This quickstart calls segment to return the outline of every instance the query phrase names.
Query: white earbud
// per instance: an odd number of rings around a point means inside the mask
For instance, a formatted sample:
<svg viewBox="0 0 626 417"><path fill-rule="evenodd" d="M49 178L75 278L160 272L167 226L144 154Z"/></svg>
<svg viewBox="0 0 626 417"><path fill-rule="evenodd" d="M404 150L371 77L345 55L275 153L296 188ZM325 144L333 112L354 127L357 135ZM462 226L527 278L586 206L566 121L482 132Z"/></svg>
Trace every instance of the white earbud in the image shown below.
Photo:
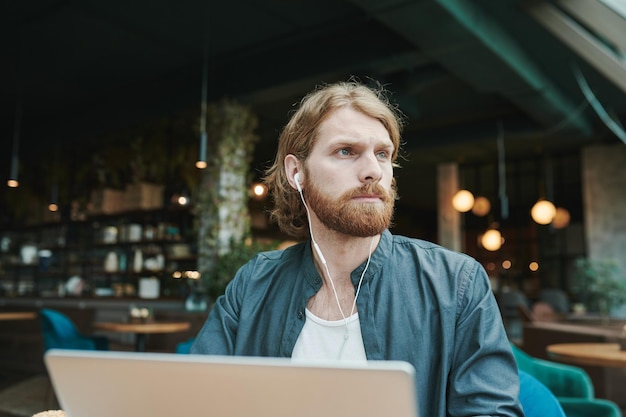
<svg viewBox="0 0 626 417"><path fill-rule="evenodd" d="M294 176L294 180L296 184L296 186L299 192L302 193L302 189L300 183L300 175L298 171Z"/></svg>

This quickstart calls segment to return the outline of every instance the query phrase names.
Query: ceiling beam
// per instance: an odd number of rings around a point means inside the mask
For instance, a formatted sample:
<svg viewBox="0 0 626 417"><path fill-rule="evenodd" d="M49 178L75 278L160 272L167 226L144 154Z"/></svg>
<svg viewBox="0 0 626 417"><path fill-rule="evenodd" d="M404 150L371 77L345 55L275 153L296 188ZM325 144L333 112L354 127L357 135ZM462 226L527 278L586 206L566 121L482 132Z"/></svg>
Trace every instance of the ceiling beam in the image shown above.
<svg viewBox="0 0 626 417"><path fill-rule="evenodd" d="M531 117L544 126L553 126L562 123L577 107L541 70L540 66L529 57L501 25L470 0L420 0L397 2L391 1L380 3L362 0L351 1L365 9L372 17L381 21L420 47L424 54L431 57L458 77L481 91L505 96ZM591 123L583 116L571 121L565 129L568 133L588 138L592 133Z"/></svg>
<svg viewBox="0 0 626 417"><path fill-rule="evenodd" d="M595 37L569 17L552 5L545 3L539 3L529 7L528 12L532 16L549 31L580 56L584 59L622 91L626 93L626 64L622 61L611 51Z"/></svg>
<svg viewBox="0 0 626 417"><path fill-rule="evenodd" d="M622 16L601 1L597 0L559 0L558 5L569 12L579 20L590 27L594 31L611 43L621 54L626 54L626 18Z"/></svg>

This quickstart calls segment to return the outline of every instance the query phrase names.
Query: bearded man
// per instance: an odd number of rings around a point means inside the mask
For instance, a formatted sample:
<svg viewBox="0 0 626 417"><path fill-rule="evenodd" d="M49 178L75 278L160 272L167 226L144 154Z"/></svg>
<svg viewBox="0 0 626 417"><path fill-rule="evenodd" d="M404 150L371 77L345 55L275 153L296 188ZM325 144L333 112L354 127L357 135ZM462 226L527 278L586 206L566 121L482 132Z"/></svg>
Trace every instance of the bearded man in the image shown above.
<svg viewBox="0 0 626 417"><path fill-rule="evenodd" d="M191 349L192 353L253 356L287 357L310 360L396 360L408 362L414 366L417 407L420 416L522 416L517 368L486 273L480 264L468 256L448 250L433 243L392 234L389 230L397 195L393 173L400 147L402 115L387 99L382 88L374 89L352 80L317 88L306 96L281 133L275 161L264 177L276 203L271 215L283 232L303 241L284 250L260 253L240 269L222 296L218 298Z"/></svg>

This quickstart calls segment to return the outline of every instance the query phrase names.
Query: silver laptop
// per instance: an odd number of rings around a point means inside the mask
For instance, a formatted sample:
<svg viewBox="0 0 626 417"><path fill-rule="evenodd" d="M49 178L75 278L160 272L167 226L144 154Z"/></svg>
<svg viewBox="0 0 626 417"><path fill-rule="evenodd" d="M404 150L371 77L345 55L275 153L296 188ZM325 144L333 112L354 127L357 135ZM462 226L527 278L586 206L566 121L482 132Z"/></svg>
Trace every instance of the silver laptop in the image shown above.
<svg viewBox="0 0 626 417"><path fill-rule="evenodd" d="M414 369L410 364L398 361L340 362L316 362L294 361L284 358L270 358L127 352L60 350L53 349L46 352L45 361L60 407L70 417L168 417L191 416L246 417L343 417L348 416L371 417L418 417L414 383Z"/></svg>

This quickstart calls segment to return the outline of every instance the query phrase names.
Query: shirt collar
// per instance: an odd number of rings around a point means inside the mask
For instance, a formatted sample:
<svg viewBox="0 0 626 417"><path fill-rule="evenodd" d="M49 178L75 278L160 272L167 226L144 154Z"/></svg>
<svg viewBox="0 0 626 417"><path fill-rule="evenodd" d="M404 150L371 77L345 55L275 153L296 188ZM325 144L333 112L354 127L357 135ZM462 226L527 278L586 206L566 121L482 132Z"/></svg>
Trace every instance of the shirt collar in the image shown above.
<svg viewBox="0 0 626 417"><path fill-rule="evenodd" d="M391 254L393 237L389 230L385 229L381 235L381 237L371 256L370 262L364 277L364 282L373 279L382 267ZM317 271L314 265L311 242L302 244L302 250L301 254L302 258L302 272L305 278L316 291L322 286L322 280ZM351 278L354 285L357 285L362 273L367 264L367 259L351 272Z"/></svg>

